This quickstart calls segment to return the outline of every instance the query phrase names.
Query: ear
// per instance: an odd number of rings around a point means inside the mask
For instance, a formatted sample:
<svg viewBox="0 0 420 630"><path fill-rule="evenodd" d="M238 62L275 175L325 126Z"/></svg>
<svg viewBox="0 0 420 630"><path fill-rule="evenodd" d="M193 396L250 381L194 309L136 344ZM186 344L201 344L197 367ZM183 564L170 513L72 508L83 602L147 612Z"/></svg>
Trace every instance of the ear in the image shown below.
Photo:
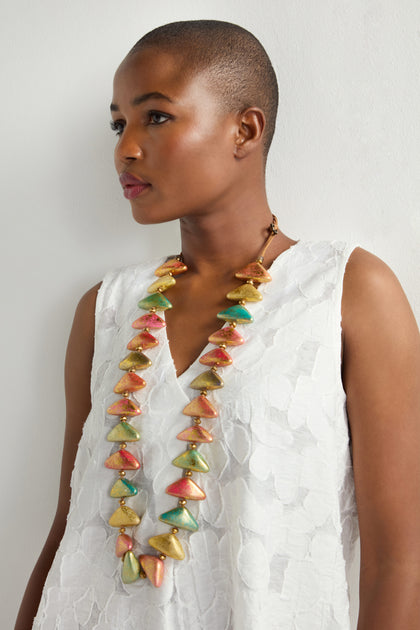
<svg viewBox="0 0 420 630"><path fill-rule="evenodd" d="M237 159L242 159L258 148L262 146L262 140L263 134L266 124L266 119L262 110L256 107L251 107L244 110L238 114L238 124L235 142L234 154Z"/></svg>

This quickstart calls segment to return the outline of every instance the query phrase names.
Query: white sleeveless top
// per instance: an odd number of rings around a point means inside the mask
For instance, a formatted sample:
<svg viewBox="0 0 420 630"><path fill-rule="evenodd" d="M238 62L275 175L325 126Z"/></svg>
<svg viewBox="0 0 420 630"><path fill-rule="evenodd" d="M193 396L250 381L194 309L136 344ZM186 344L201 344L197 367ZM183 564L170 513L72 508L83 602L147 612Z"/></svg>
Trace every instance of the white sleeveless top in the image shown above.
<svg viewBox="0 0 420 630"><path fill-rule="evenodd" d="M117 365L128 352L125 345L135 334L130 324L143 313L136 307L154 278L153 271L164 260L157 260L107 273L97 296L95 346L92 373L92 410L85 423L72 477L72 499L66 530L49 574L33 630L348 630L350 626L346 568L357 533L357 525L345 400L341 379L341 300L344 269L353 247L340 242L299 242L275 259L270 269L273 282L260 285L263 302L246 304L255 319L251 325L237 325L246 344L228 348L234 364L220 371L226 387L208 393L220 416L202 423L214 436L214 442L198 447L211 468L209 474L192 474L207 494L207 500L187 503L199 523L199 531L192 534L181 529L178 535L186 553L184 561L165 559L165 580L159 589L145 579L126 585L120 580L121 562L113 553L118 530L109 527L108 519L119 504L108 495L116 473L103 467L105 459L116 449L105 437L117 419L106 414L107 407L118 398L112 390L122 373ZM155 332L160 345L146 352L154 364L142 374L148 385L134 395L143 413L131 422L141 432L141 440L126 447L142 462L134 480L140 493L126 502L143 517L135 532L135 553L157 553L146 544L149 536L169 532L169 526L157 520L160 514L176 507L176 499L164 493L167 486L182 475L170 462L186 448L175 436L190 424L182 409L197 393L188 384L205 369L197 360L177 379L165 329Z"/></svg>

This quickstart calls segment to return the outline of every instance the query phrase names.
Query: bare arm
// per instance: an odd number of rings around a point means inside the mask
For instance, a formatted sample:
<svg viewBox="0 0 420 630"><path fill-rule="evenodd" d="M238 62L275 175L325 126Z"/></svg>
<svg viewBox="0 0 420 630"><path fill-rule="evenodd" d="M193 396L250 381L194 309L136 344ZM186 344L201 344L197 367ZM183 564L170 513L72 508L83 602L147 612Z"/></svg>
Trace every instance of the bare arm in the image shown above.
<svg viewBox="0 0 420 630"><path fill-rule="evenodd" d="M353 447L353 460L361 539L360 606L358 630L418 630L420 626L420 337L414 317L397 279L384 263L364 250L358 249L351 256L345 276L343 300L343 324L344 342L343 375Z"/></svg>
<svg viewBox="0 0 420 630"><path fill-rule="evenodd" d="M94 322L96 298L98 289L100 285L96 285L83 296L77 307L67 349L65 367L66 417L66 426L64 442L58 503L55 517L44 547L30 578L23 598L16 622L15 630L30 630L38 608L45 580L64 532L70 499L70 481L77 449L84 423L91 407L90 392L90 378L93 352L94 336Z"/></svg>

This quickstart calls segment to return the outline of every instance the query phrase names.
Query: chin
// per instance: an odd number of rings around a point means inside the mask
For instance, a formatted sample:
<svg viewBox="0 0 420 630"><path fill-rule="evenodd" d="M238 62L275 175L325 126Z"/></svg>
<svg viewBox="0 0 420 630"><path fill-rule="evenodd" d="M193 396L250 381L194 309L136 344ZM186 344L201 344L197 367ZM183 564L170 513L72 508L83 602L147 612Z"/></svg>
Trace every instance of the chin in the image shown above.
<svg viewBox="0 0 420 630"><path fill-rule="evenodd" d="M174 212L164 211L161 209L156 209L154 210L150 208L146 209L140 209L132 204L132 215L135 221L140 224L143 225L160 224L179 219L183 216Z"/></svg>

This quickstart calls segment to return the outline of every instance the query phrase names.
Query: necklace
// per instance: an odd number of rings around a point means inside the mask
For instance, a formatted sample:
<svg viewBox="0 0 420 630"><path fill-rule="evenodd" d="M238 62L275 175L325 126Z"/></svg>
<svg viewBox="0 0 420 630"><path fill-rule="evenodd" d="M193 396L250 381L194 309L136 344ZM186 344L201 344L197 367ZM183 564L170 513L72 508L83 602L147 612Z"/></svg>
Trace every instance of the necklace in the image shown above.
<svg viewBox="0 0 420 630"><path fill-rule="evenodd" d="M238 303L216 314L226 325L209 336L208 341L218 347L200 356L199 362L209 368L194 379L188 387L200 393L182 410L183 414L191 418L192 424L176 436L177 440L187 442L187 449L172 461L173 466L183 469L182 477L166 488L166 493L178 499L178 506L160 515L159 520L171 526L169 533L152 536L147 542L159 555L143 554L137 558L133 551L133 541L126 528L135 527L142 521L140 517L125 501L138 493L137 487L126 478L126 471L137 471L141 464L127 448L127 443L140 440L139 432L130 424L130 419L141 414L141 409L129 396L145 387L147 382L136 373L147 368L153 363L143 352L156 346L159 342L150 331L162 328L167 324L156 312L171 309L173 305L162 293L176 283L175 276L187 271L182 255L169 259L153 272L158 278L148 288L149 295L138 302L139 309L149 311L134 321L132 327L140 331L126 346L131 352L119 363L119 368L125 372L114 388L114 392L122 397L106 409L108 414L119 417L119 421L107 435L107 441L119 443L119 449L106 459L105 466L118 472L118 477L111 489L110 496L119 501L119 506L109 519L109 525L119 529L115 550L116 556L122 559L122 582L131 583L140 578L148 578L156 588L162 584L164 573L164 561L167 556L180 561L186 556L178 535L180 528L193 532L198 530L198 523L186 506L187 501L200 501L206 498L205 493L192 478L193 472L204 473L209 472L209 466L197 448L200 443L211 443L213 439L211 433L201 426L201 418L214 419L219 414L207 396L209 391L221 388L225 385L217 369L233 363L226 347L244 344L244 340L236 328L237 324L247 324L253 321L252 315L245 307L246 302L261 301L263 296L254 285L271 281L270 275L262 264L266 250L278 231L277 220L273 214L273 220L269 227L270 233L258 258L235 273L235 277L246 282L228 293L226 297Z"/></svg>

